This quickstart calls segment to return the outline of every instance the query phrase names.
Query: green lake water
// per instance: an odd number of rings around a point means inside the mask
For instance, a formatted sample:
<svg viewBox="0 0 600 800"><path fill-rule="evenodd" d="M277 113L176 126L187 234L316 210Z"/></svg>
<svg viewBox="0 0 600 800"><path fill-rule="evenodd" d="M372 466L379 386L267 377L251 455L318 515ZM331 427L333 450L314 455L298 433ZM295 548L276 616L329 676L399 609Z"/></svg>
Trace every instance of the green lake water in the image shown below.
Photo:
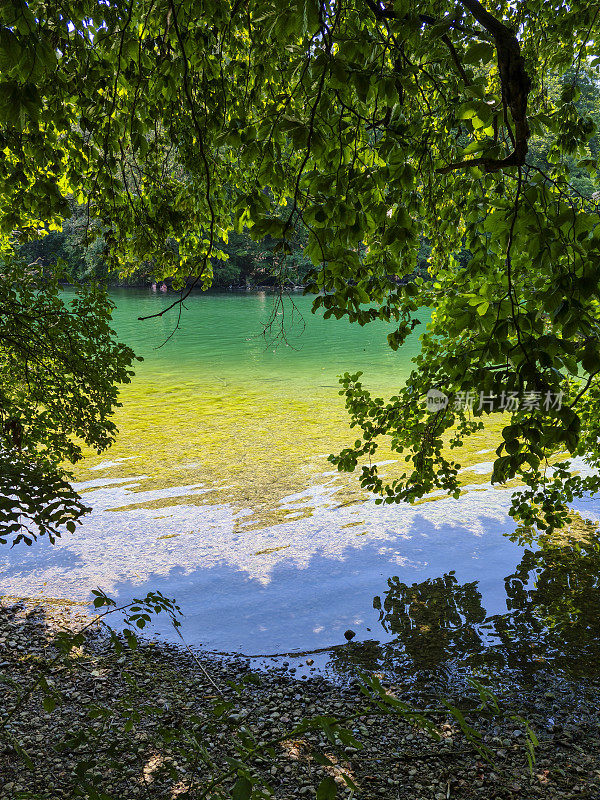
<svg viewBox="0 0 600 800"><path fill-rule="evenodd" d="M124 387L116 417L119 433L115 446L101 455L90 453L77 468L76 483L93 510L80 529L52 546L45 541L3 554L0 565L5 591L14 596L60 597L85 602L97 585L123 600L156 588L177 599L185 614L182 631L187 641L208 650L287 660L309 673L300 653L313 653L314 669L323 662L343 671L352 653L368 664L400 653L410 668L436 670L450 659L468 660L488 651L512 667L544 660L544 653L565 654L545 637L548 629L570 631L574 662L599 604L597 549L580 562L582 573L554 552L565 586L578 587L577 601L560 604L564 592L538 592L540 579L553 574L545 560L537 561L504 536L515 527L509 517L510 491L490 487L493 430L478 437L465 470L465 493L457 500L442 498L414 506L378 506L359 489L357 476L337 474L326 457L354 440L336 378L342 373L362 370L369 390L392 396L407 376L419 347L419 328L396 354L386 344L387 325L378 322L364 328L310 314L310 299L295 293L281 305L269 294L191 294L176 331L176 311L141 323L137 318L165 309L174 295L130 289L113 292L117 335L143 357L132 383ZM598 504L588 499L577 507L586 518L598 519ZM339 648L349 627L357 634L352 650ZM394 471L394 455L383 450L378 458ZM595 654L598 630L585 640ZM159 635L172 636L166 627L159 625ZM577 615L577 602L588 610Z"/></svg>
<svg viewBox="0 0 600 800"><path fill-rule="evenodd" d="M229 501L251 507L260 524L280 518L280 499L307 486L307 475L329 468L326 456L354 439L339 391L338 376L347 371L363 371L370 388L392 395L408 374L411 358L419 351L417 332L398 355L387 346L386 335L392 326L376 323L362 328L311 314L311 299L295 293L281 302L271 294L193 294L187 301L179 329L173 334L177 319L176 312L141 322L137 317L152 314L171 303L174 296L146 291L126 290L112 293L116 304L114 324L121 338L143 357L133 383L122 390L123 407L115 416L122 434L110 453L110 460L126 459L120 467L113 463L110 473L114 478L147 472L146 489L203 482ZM84 467L94 467L107 459L90 456Z"/></svg>

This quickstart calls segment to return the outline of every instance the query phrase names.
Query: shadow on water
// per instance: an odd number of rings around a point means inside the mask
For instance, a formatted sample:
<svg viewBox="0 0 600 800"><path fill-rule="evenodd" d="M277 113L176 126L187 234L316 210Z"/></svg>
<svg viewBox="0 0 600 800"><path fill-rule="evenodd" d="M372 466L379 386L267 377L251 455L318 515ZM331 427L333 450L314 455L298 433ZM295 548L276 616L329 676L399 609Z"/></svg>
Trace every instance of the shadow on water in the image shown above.
<svg viewBox="0 0 600 800"><path fill-rule="evenodd" d="M353 644L336 652L332 659L335 670L346 675L358 668L377 669L397 677L424 679L429 683L442 683L453 673L488 673L509 676L520 683L543 671L568 678L597 680L600 676L600 542L594 537L586 541L565 545L544 544L537 552L526 550L516 570L504 579L507 612L487 616L477 582L459 583L454 572L408 585L395 577L389 578L386 591L372 601L383 630L395 638L386 643L371 641Z"/></svg>
<svg viewBox="0 0 600 800"><path fill-rule="evenodd" d="M419 512L401 528L398 519L381 517L380 524L364 535L332 527L332 513L267 530L260 541L254 532L227 534L223 527L178 536L174 539L156 540L158 531L149 525L152 535L115 539L99 525L61 544L62 565L48 548L14 555L4 575L25 596L46 575L64 596L86 597L85 588L100 585L124 601L144 590L157 589L177 599L185 614L184 633L191 644L214 650L253 655L315 650L345 642L344 631L352 627L360 640L373 636L379 625L371 600L393 570L406 582L437 576L449 562L456 566L463 580L478 579L492 613L504 610L503 584L496 577L513 569L523 551L501 534L506 523L480 514L476 521L489 531L487 536L478 535L467 525L447 525L428 520ZM390 638L383 630L378 638Z"/></svg>
<svg viewBox="0 0 600 800"><path fill-rule="evenodd" d="M541 673L572 679L596 680L600 679L600 543L594 530L584 540L542 544L538 550L523 550L519 564L491 591L480 571L481 580L461 581L454 570L435 576L428 567L429 577L410 583L391 576L384 591L373 598L372 590L376 555L382 549L375 544L359 552L349 548L339 561L316 553L305 570L286 562L277 565L266 585L224 563L181 580L177 598L188 611L183 631L203 631L209 642L219 639L220 628L235 625L240 645L229 649L270 666L284 662L300 678L319 670L344 679L364 668L402 682L441 690L471 674L497 676L504 682L521 685ZM169 576L151 576L147 584L167 590L178 577L173 571ZM294 640L295 651L268 653L270 643ZM344 632L349 626L358 634L352 642L344 643ZM121 584L118 594L126 597L132 588ZM378 564L380 570L390 564L384 557ZM380 583L386 582L381 571Z"/></svg>
<svg viewBox="0 0 600 800"><path fill-rule="evenodd" d="M441 501L417 508L389 509L362 504L344 509L320 505L311 518L271 526L258 532L238 528L235 515L223 506L174 505L167 519L150 511L103 513L102 506L76 536L8 552L0 566L7 595L39 597L48 594L86 602L91 589L100 586L123 602L152 588L177 599L185 614L183 633L190 644L205 650L239 654L269 665L287 660L300 676L322 669L345 677L360 667L417 680L422 676L435 683L460 672L493 671L522 678L543 670L580 678L600 677L600 548L597 528L586 524L561 543L543 542L538 551L524 550L508 538L514 526L504 512L504 495L491 492L474 492L458 501ZM349 628L356 634L348 645L343 635ZM160 634L173 640L173 632L165 629Z"/></svg>

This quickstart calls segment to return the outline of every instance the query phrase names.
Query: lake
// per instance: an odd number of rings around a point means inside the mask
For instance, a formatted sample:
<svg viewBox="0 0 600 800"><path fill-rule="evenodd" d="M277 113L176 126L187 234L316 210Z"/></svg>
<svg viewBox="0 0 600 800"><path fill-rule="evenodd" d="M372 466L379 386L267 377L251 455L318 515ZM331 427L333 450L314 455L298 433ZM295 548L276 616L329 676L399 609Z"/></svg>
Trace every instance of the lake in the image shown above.
<svg viewBox="0 0 600 800"><path fill-rule="evenodd" d="M480 454L465 474L465 493L457 500L442 498L412 506L379 506L359 489L357 477L337 474L326 457L357 438L349 426L337 380L340 373L362 370L367 387L388 397L402 384L419 349L419 327L398 353L386 346L387 325L378 322L364 328L310 314L310 299L295 293L281 305L270 294L191 294L176 331L176 312L140 323L136 318L162 310L174 297L145 290L114 290L114 325L121 339L143 357L133 382L123 389L116 419L120 432L116 444L101 456L91 453L77 469L77 485L93 509L82 527L53 546L46 542L1 553L4 589L16 596L46 596L86 601L97 585L124 600L156 588L177 599L185 615L182 631L187 642L210 651L287 661L300 673L309 673L305 654L312 654L311 670L343 661L345 630L355 632L355 653L375 663L391 643L399 643L411 669L424 658L432 670L449 659L499 645L501 637L489 620L516 608L506 595L517 568L525 594L532 599L543 564L523 571L523 550L503 535L515 528L507 513L511 493L490 487L491 445L482 435ZM597 503L587 500L577 506L586 516L597 520ZM548 648L540 630L535 631L537 646ZM172 636L166 627L159 624L158 635ZM431 609L423 619L419 606Z"/></svg>

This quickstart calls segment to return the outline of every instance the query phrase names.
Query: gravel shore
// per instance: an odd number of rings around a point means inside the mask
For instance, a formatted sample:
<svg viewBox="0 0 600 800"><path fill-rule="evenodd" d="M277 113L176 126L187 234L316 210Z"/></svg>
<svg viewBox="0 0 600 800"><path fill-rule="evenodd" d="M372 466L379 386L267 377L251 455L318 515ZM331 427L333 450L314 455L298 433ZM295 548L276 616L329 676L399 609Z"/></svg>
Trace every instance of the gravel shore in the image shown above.
<svg viewBox="0 0 600 800"><path fill-rule="evenodd" d="M338 797L351 796L341 775L346 774L356 783L355 799L416 800L550 798L600 798L600 735L598 705L600 686L576 684L541 676L532 686L505 688L499 697L502 708L510 708L527 719L540 739L532 775L527 765L524 727L512 718L469 714L467 721L480 731L494 758L491 766L477 754L451 716L431 711L441 705L438 698L418 696L409 687L391 686L389 691L412 706L426 708L443 739L436 741L407 721L383 712L373 712L355 683L337 685L318 675L302 682L282 673L268 672L253 676L244 660L209 658L171 646L141 640L139 648L116 653L103 627L92 627L68 665L57 653L53 636L63 628L75 629L90 620L81 608L50 604L42 607L26 602L0 605L0 686L2 717L12 714L0 741L0 800L75 798L78 773L111 798L229 797L234 778L219 780L223 771L232 770L226 759L236 755L235 743L246 728L262 743L274 742L274 754L261 753L251 760L253 771L267 782L274 798L314 797L321 779L330 774L338 785ZM354 717L347 725L363 749L345 743L331 744L321 729L294 736L287 735L303 719L319 716ZM41 675L47 680L46 702L41 691L26 699L15 713L11 711L18 699ZM192 761L186 753L186 730L201 739L205 755ZM33 762L29 768L17 752L20 743ZM317 764L314 751L325 753L331 764ZM469 698L453 697L452 703L469 709ZM77 730L88 729L87 738L72 736ZM200 790L215 781L211 795ZM87 772L76 764L86 761Z"/></svg>

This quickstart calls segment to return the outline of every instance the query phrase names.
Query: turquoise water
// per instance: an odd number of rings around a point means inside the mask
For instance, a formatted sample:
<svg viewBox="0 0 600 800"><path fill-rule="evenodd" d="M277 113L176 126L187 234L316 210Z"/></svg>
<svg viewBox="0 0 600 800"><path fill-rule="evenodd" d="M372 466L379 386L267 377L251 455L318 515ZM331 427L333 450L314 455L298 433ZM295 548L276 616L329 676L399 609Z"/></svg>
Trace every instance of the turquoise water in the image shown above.
<svg viewBox="0 0 600 800"><path fill-rule="evenodd" d="M375 391L394 394L410 370L410 360L419 350L419 338L414 332L400 355L388 347L386 337L392 326L377 322L365 328L311 314L311 299L298 294L281 299L270 294L193 294L187 299L179 325L177 311L141 322L137 318L159 312L173 302L173 295L125 289L112 295L115 303L114 325L120 337L145 359L137 367L135 381L122 389L122 407L115 416L121 434L109 455L110 466L105 474L117 479L144 474L144 489L151 490L202 483L228 502L247 509L249 504L259 525L281 520L281 501L290 494L306 489L311 482L309 475L330 469L326 457L355 439L339 391L338 377L345 371L364 371L364 381ZM106 463L107 457L89 453L79 476ZM346 481L346 490L356 493L357 483Z"/></svg>
<svg viewBox="0 0 600 800"><path fill-rule="evenodd" d="M491 441L482 435L474 461L465 473L465 493L459 500L441 499L415 506L378 506L360 490L355 476L339 475L327 460L328 454L354 441L336 379L341 372L362 370L369 389L393 395L408 373L419 346L419 328L397 354L390 350L385 339L391 327L378 322L364 328L310 314L310 299L295 294L281 305L269 294L192 294L176 331L177 313L139 323L138 318L164 309L174 297L143 290L114 291L114 325L120 337L144 358L131 385L124 387L116 420L120 433L112 449L100 456L90 453L77 470L78 486L93 509L82 528L52 547L46 542L2 553L3 589L13 595L64 597L85 602L96 585L124 600L156 588L177 599L185 615L182 633L188 642L210 650L257 656L318 651L335 647L344 642L344 631L350 628L369 653L403 636L406 649L439 648L443 630L471 625L475 639L486 617L507 613L506 577L515 573L523 552L503 535L514 528L507 514L511 492L489 487ZM412 597L442 597L445 617L438 634L418 639L419 615L410 611ZM586 518L597 516L594 504L582 503ZM447 651L460 651L452 634ZM393 454L383 451L379 460L393 462ZM159 626L161 636L173 636L165 626ZM463 609L465 596L475 598Z"/></svg>
<svg viewBox="0 0 600 800"><path fill-rule="evenodd" d="M379 386L386 388L397 385L406 375L412 358L419 350L418 329L411 337L400 353L395 353L387 346L386 335L394 325L376 322L364 327L349 324L347 320L323 319L322 313L311 314L311 298L293 292L280 300L277 295L265 293L192 294L186 301L179 329L173 332L177 322L176 310L162 317L139 322L138 317L157 313L172 303L175 295L141 290L123 289L110 292L115 303L114 324L121 338L146 360L137 371L140 378L158 373L166 379L197 380L208 383L227 381L242 386L251 387L274 381L312 389L336 385L336 376L346 371L363 371Z"/></svg>

